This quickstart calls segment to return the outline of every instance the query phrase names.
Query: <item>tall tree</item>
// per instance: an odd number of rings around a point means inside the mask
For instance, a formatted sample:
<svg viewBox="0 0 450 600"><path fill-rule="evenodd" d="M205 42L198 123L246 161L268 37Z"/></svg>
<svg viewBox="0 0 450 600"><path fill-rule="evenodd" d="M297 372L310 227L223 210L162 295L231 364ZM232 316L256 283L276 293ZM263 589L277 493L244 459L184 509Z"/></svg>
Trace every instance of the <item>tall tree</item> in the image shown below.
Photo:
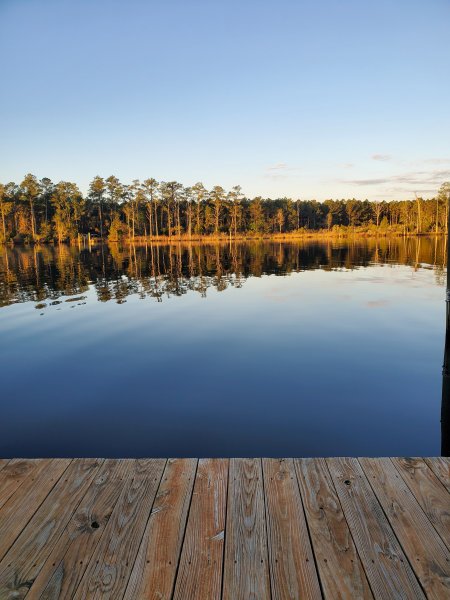
<svg viewBox="0 0 450 600"><path fill-rule="evenodd" d="M375 215L376 223L376 227L378 228L380 223L380 219L383 213L384 209L384 203L382 202L377 201L373 203L373 210Z"/></svg>
<svg viewBox="0 0 450 600"><path fill-rule="evenodd" d="M146 196L146 200L147 204L146 207L147 215L149 222L149 232L151 238L153 235L153 231L155 231L155 235L158 236L157 209L157 205L158 183L155 178L149 178L143 181L143 189Z"/></svg>
<svg viewBox="0 0 450 600"><path fill-rule="evenodd" d="M184 189L184 198L186 205L186 217L187 225L186 225L188 237L190 240L192 236L192 188L188 187Z"/></svg>
<svg viewBox="0 0 450 600"><path fill-rule="evenodd" d="M53 182L49 178L45 177L40 180L42 200L43 200L44 212L44 221L47 227L49 217L49 210L50 202L54 186Z"/></svg>
<svg viewBox="0 0 450 600"><path fill-rule="evenodd" d="M165 182L161 183L162 195L166 203L168 223L168 231L169 239L172 235L172 207L173 207L176 226L175 224L175 230L179 236L181 235L180 214L180 192L183 186L179 183L175 181Z"/></svg>
<svg viewBox="0 0 450 600"><path fill-rule="evenodd" d="M114 211L123 200L123 186L117 177L110 175L105 181L105 185L107 196L107 200Z"/></svg>
<svg viewBox="0 0 450 600"><path fill-rule="evenodd" d="M241 205L240 203L243 196L241 188L239 185L233 187L231 191L228 193L227 198L230 204L231 225L230 234L232 229L235 237L237 236L237 232L238 222L240 216L241 210Z"/></svg>
<svg viewBox="0 0 450 600"><path fill-rule="evenodd" d="M75 237L78 233L78 224L84 209L84 202L81 194L76 184L70 182L60 181L54 188L51 199L54 209L54 217L53 217L57 239L59 243Z"/></svg>
<svg viewBox="0 0 450 600"><path fill-rule="evenodd" d="M35 204L41 192L41 186L36 177L31 174L27 174L22 182L21 181L20 187L22 191L23 198L29 203L30 211L30 218L32 239L36 241L37 233L37 229L35 215Z"/></svg>
<svg viewBox="0 0 450 600"><path fill-rule="evenodd" d="M201 207L203 202L207 196L207 192L202 182L197 182L191 189L196 202L196 234L199 236L202 232Z"/></svg>
<svg viewBox="0 0 450 600"><path fill-rule="evenodd" d="M99 225L100 233L101 238L103 239L103 206L106 187L104 179L97 175L92 181L89 187L89 197L93 203L93 204L97 206L98 212Z"/></svg>
<svg viewBox="0 0 450 600"><path fill-rule="evenodd" d="M262 197L255 197L250 203L250 224L249 226L250 230L256 233L263 233L265 228L265 221Z"/></svg>
<svg viewBox="0 0 450 600"><path fill-rule="evenodd" d="M285 219L284 213L282 208L280 208L277 210L276 217L276 221L278 225L280 234L282 233L282 229L284 225Z"/></svg>
<svg viewBox="0 0 450 600"><path fill-rule="evenodd" d="M214 232L216 236L219 234L220 226L221 209L225 198L225 190L220 186L214 186L210 193L210 199L213 205L214 209L214 221L215 225Z"/></svg>
<svg viewBox="0 0 450 600"><path fill-rule="evenodd" d="M2 225L2 237L0 241L4 243L6 242L8 238L7 234L6 223L6 219L8 215L12 212L13 204L12 202L8 201L7 197L7 193L6 186L0 183L0 213Z"/></svg>
<svg viewBox="0 0 450 600"><path fill-rule="evenodd" d="M450 200L450 182L445 182L440 186L438 193L438 197L440 201L441 201L445 208L445 232L448 233L449 208Z"/></svg>

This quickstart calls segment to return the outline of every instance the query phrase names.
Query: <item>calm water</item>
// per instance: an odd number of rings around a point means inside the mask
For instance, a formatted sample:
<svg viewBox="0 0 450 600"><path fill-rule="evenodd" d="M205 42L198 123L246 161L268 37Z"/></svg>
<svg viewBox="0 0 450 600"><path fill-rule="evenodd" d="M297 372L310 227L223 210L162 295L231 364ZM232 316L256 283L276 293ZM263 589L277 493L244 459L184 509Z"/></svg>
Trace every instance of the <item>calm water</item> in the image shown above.
<svg viewBox="0 0 450 600"><path fill-rule="evenodd" d="M0 249L0 362L1 384L0 456L216 456L269 455L273 456L372 455L436 455L440 453L441 375L445 328L444 241L424 238L376 242L279 244L262 243L213 246L133 247L100 247L85 251L65 246L36 249Z"/></svg>

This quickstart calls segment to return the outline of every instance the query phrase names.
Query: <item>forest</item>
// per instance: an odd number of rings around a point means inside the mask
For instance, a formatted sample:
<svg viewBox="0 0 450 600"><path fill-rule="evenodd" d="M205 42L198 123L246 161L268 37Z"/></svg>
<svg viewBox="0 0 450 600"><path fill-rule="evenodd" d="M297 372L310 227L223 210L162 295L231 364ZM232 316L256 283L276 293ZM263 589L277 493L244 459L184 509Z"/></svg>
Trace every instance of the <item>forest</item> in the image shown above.
<svg viewBox="0 0 450 600"><path fill-rule="evenodd" d="M447 233L448 210L450 183L444 183L431 200L417 196L413 199L394 201L373 201L352 199L330 199L323 201L282 198L275 199L256 197L251 199L244 196L239 185L227 191L219 185L207 190L201 182L187 188L177 181L159 182L152 178L123 185L115 175L105 179L97 175L91 182L87 194L83 195L76 183L65 181L54 183L48 178L39 179L32 174L27 174L21 183L0 184L0 243L23 244L72 242L88 236L90 240L125 241L186 239L193 240L205 237L215 239L228 237L239 238L291 237L309 234L340 235L362 234L367 235L414 235Z"/></svg>

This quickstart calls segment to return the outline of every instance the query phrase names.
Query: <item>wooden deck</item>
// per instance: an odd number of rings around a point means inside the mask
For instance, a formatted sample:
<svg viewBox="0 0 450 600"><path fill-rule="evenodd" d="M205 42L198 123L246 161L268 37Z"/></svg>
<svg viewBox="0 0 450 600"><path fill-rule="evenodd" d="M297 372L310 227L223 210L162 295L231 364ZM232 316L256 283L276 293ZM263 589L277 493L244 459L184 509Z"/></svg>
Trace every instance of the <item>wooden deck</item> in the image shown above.
<svg viewBox="0 0 450 600"><path fill-rule="evenodd" d="M280 600L360 598L381 599L450 598L450 459L441 458L393 458L369 459L335 458L331 459L158 459L120 460L106 459L0 460L0 600L24 598L31 599L169 599Z"/></svg>

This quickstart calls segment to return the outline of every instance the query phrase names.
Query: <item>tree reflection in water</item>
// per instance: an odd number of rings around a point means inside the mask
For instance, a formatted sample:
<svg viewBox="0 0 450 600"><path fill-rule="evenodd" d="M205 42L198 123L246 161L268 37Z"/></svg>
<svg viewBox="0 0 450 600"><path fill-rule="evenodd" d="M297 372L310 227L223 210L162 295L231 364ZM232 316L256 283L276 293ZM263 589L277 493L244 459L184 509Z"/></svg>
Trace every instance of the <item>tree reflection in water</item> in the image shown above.
<svg viewBox="0 0 450 600"><path fill-rule="evenodd" d="M218 244L130 245L122 247L114 244L82 249L67 245L35 247L0 248L0 306L29 301L40 302L83 293L93 286L100 302L115 301L122 304L130 294L144 298L153 298L160 302L164 299L194 291L206 298L208 289L212 287L221 291L231 286L240 288L248 277L260 277L265 274L287 275L293 272L316 269L329 270L352 269L373 264L394 264L409 265L413 268L434 268L438 282L443 284L445 277L445 245L442 237L371 239L354 242L317 242L283 243L267 242Z"/></svg>

